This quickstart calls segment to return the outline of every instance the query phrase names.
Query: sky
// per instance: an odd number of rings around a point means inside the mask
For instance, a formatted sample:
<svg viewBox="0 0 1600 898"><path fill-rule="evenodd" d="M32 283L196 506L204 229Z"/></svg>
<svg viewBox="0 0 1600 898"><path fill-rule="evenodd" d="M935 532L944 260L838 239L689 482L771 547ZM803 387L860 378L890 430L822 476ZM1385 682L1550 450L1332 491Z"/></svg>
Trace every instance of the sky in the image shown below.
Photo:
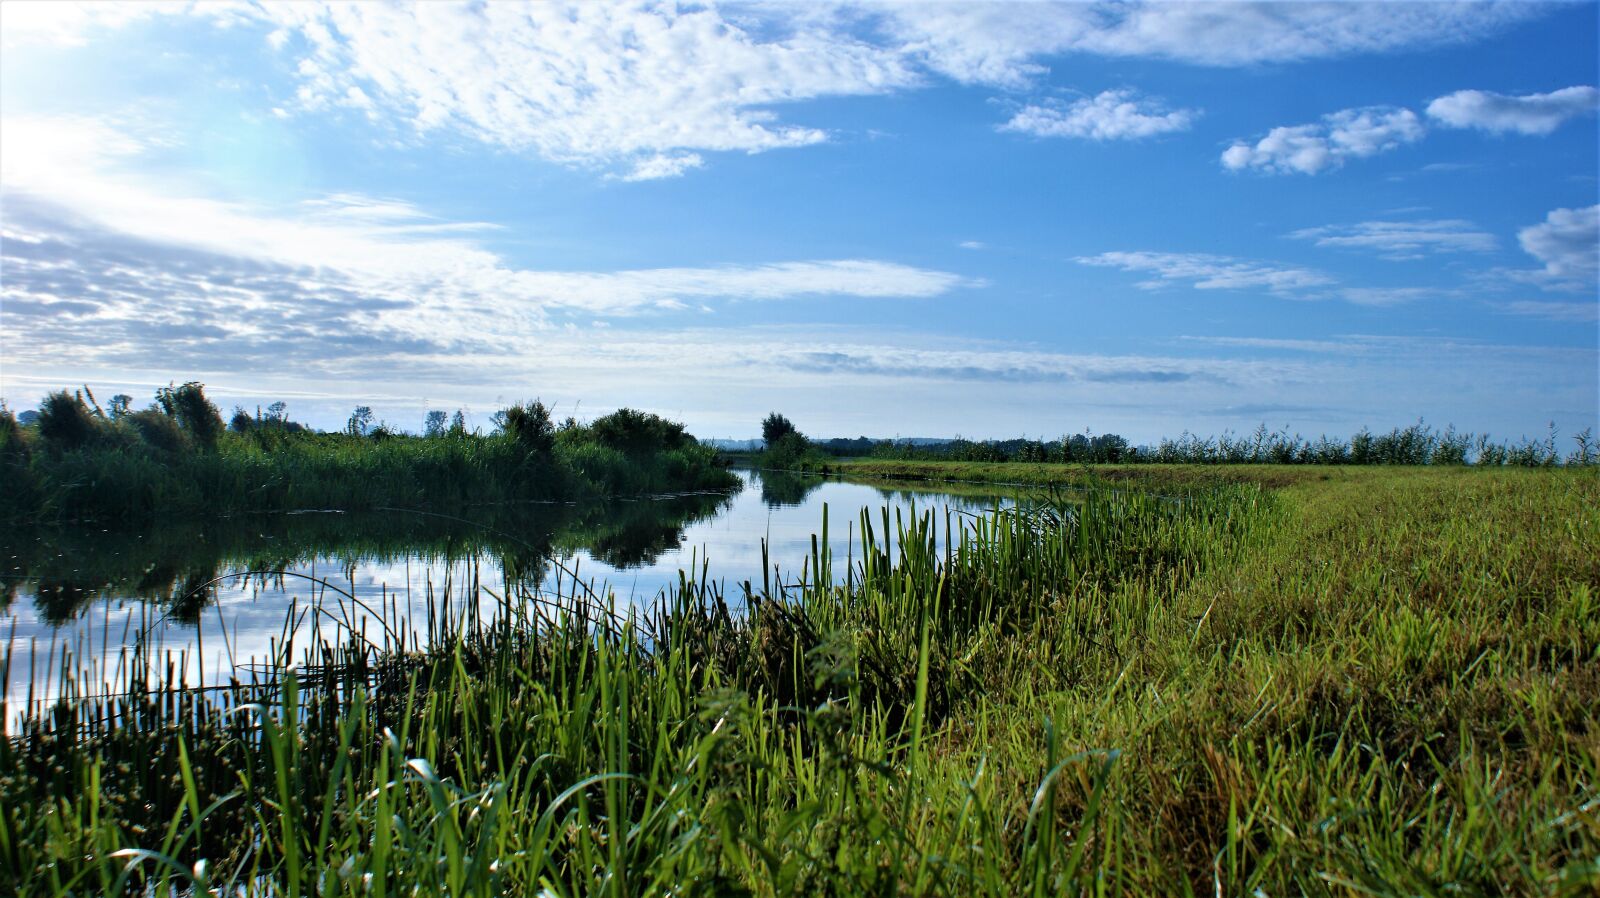
<svg viewBox="0 0 1600 898"><path fill-rule="evenodd" d="M750 437L773 409L813 436L1043 437L1115 431L1137 442L1266 426L1312 436L1426 423L1512 439L1600 428L1599 4L1593 3L970 4L68 3L0 2L0 398L19 411L61 386L147 398L165 383L201 380L224 411L286 401L290 417L333 429L360 403L395 428L418 430L428 409L463 410L476 426L505 404L535 398L583 421L626 405L679 419L700 437Z"/></svg>

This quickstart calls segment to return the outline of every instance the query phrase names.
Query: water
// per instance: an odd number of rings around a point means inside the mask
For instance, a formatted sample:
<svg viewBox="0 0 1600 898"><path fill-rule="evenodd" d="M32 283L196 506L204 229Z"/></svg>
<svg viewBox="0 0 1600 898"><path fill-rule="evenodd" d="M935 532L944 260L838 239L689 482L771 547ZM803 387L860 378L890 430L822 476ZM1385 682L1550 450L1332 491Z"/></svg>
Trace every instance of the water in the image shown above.
<svg viewBox="0 0 1600 898"><path fill-rule="evenodd" d="M958 493L936 487L860 483L795 475L738 472L742 487L731 495L683 495L584 505L550 504L481 509L465 515L316 512L248 516L217 522L183 522L123 534L96 528L0 535L0 640L10 637L4 696L10 708L49 696L65 651L76 665L93 664L106 682L116 682L117 661L141 633L158 657L167 652L190 684L221 683L242 669L280 656L284 644L303 646L344 626L377 632L377 613L419 624L432 614L493 613L501 596L520 589L571 595L574 576L599 595L613 595L618 606L649 602L686 572L698 580L702 567L732 601L743 597L743 583L794 582L802 573L827 509L835 572L843 578L847 560L859 556L857 516L867 508L881 531L881 508L894 513L980 514L1009 501L995 492ZM287 621L289 608L315 604L330 610ZM763 540L773 567L763 572Z"/></svg>

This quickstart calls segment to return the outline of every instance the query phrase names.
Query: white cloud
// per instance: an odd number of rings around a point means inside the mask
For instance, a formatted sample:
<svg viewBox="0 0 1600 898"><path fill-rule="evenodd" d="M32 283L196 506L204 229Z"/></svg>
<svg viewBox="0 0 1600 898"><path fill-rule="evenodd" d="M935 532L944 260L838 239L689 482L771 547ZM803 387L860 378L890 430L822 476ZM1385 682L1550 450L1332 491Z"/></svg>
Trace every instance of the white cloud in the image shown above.
<svg viewBox="0 0 1600 898"><path fill-rule="evenodd" d="M1494 236L1477 228L1469 221L1450 219L1400 222L1372 221L1349 225L1334 225L1298 230L1290 234L1290 238L1314 240L1316 246L1372 250L1384 258L1397 260L1422 258L1425 254L1471 253L1491 253L1498 247Z"/></svg>
<svg viewBox="0 0 1600 898"><path fill-rule="evenodd" d="M1600 273L1600 205L1585 208L1552 210L1544 222L1524 228L1518 232L1518 240L1523 249L1543 263L1545 268L1537 275L1552 285L1594 289Z"/></svg>
<svg viewBox="0 0 1600 898"><path fill-rule="evenodd" d="M1397 305L1437 296L1446 295L1447 291L1429 287L1345 287L1336 291L1339 297L1357 305L1376 306Z"/></svg>
<svg viewBox="0 0 1600 898"><path fill-rule="evenodd" d="M1201 253L1110 252L1075 259L1081 264L1117 268L1125 271L1153 273L1156 278L1136 284L1143 289L1156 289L1168 282L1187 281L1196 289L1242 289L1259 288L1280 294L1333 284L1333 278L1313 270Z"/></svg>
<svg viewBox="0 0 1600 898"><path fill-rule="evenodd" d="M1366 107L1343 110L1324 116L1321 123L1274 128L1256 144L1236 143L1222 154L1221 163L1229 170L1256 168L1275 173L1316 174L1324 170L1338 168L1351 158L1366 158L1420 140L1425 132L1419 118L1410 109L1390 107Z"/></svg>
<svg viewBox="0 0 1600 898"><path fill-rule="evenodd" d="M1570 302L1528 301L1524 300L1500 304L1496 307L1506 313L1527 317L1535 317L1553 321L1576 322L1591 322L1600 321L1600 301Z"/></svg>
<svg viewBox="0 0 1600 898"><path fill-rule="evenodd" d="M621 178L627 181L640 181L679 177L687 171L704 166L704 158L695 152L676 155L659 154L637 161L630 172Z"/></svg>
<svg viewBox="0 0 1600 898"><path fill-rule="evenodd" d="M33 45L82 46L95 36L160 15L184 14L192 8L191 3L154 0L146 2L72 2L68 0L7 0L0 15L0 46L11 47Z"/></svg>
<svg viewBox="0 0 1600 898"><path fill-rule="evenodd" d="M961 82L1020 87L1044 70L1047 57L1069 53L1163 58L1204 65L1243 65L1389 51L1476 39L1543 10L1533 4L1164 4L1009 4L759 5L731 7L628 3L319 3L23 4L6 3L5 40L75 43L157 13L190 14L224 24L255 22L265 41L292 64L300 85L292 101L274 103L274 115L344 107L418 135L450 130L494 146L635 180L683 175L713 152L758 152L831 140L823 128L782 119L784 105L822 97L876 95L923 86L935 73ZM1078 113L1036 104L1014 121L1017 127L1107 139L1186 128L1193 113L1158 111L1107 93Z"/></svg>
<svg viewBox="0 0 1600 898"><path fill-rule="evenodd" d="M705 161L696 151L761 151L819 143L829 138L821 128L782 123L772 106L823 96L874 94L912 85L920 78L898 53L837 34L803 18L793 23L752 21L711 8L608 4L356 4L266 4L262 12L302 38L300 105L312 109L341 104L350 87L359 87L399 122L422 133L455 128L483 142L569 164L621 166L629 180L677 176Z"/></svg>
<svg viewBox="0 0 1600 898"><path fill-rule="evenodd" d="M984 242L973 240L967 240L959 243L958 247L963 249L972 250L982 250L988 247Z"/></svg>
<svg viewBox="0 0 1600 898"><path fill-rule="evenodd" d="M1590 86L1574 86L1547 93L1516 96L1476 90L1463 90L1434 99L1427 108L1428 116L1448 126L1459 128L1475 128L1495 133L1515 132L1527 135L1545 135L1552 132L1568 119L1594 113L1600 102L1600 91Z"/></svg>
<svg viewBox="0 0 1600 898"><path fill-rule="evenodd" d="M1544 12L1531 4L1499 3L1436 4L1432 3L1064 3L928 3L885 6L881 27L929 67L958 81L1013 87L1024 85L1045 69L1038 57L1071 52L1117 57L1162 58L1203 65L1230 66L1315 59L1471 41L1507 25Z"/></svg>
<svg viewBox="0 0 1600 898"><path fill-rule="evenodd" d="M949 273L870 259L784 261L772 264L606 271L550 271L519 267L476 241L489 223L441 221L402 201L340 194L275 209L188 195L184 187L124 169L148 146L140 134L101 120L11 119L0 134L0 176L6 204L6 284L9 318L31 302L39 313L54 303L105 323L158 324L162 314L208 322L193 333L210 337L259 335L270 329L275 316L313 320L342 338L406 344L418 338L437 346L471 345L488 332L515 344L545 331L553 314L625 316L685 307L690 300L777 300L808 296L843 295L866 298L931 297L974 282Z"/></svg>
<svg viewBox="0 0 1600 898"><path fill-rule="evenodd" d="M1106 90L1092 98L1085 97L1068 105L1027 105L1002 126L1000 130L1021 132L1043 137L1068 137L1098 140L1134 139L1189 129L1199 111L1184 109L1168 111L1159 100L1141 98L1132 90Z"/></svg>

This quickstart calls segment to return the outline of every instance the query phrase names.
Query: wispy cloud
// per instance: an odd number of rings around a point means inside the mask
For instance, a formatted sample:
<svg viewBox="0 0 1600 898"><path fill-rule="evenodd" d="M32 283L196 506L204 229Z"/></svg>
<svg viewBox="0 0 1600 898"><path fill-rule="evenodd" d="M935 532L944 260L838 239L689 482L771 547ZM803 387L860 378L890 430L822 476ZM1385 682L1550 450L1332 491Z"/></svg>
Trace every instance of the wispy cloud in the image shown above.
<svg viewBox="0 0 1600 898"><path fill-rule="evenodd" d="M1400 260L1417 259L1429 254L1480 253L1494 252L1498 245L1493 235L1478 229L1470 222L1457 219L1443 220L1391 221L1370 221L1349 225L1331 225L1297 230L1288 235L1293 239L1312 240L1316 246L1370 250L1387 259Z"/></svg>
<svg viewBox="0 0 1600 898"><path fill-rule="evenodd" d="M1135 283L1140 288L1152 291L1174 283L1188 283L1196 290L1263 290L1280 298L1305 300L1337 299L1359 305L1378 306L1393 305L1448 295L1452 292L1438 287L1399 286L1343 286L1334 276L1318 270L1270 262L1199 253L1129 252L1122 251L1077 258L1079 264L1117 268L1123 271L1154 274L1153 278Z"/></svg>
<svg viewBox="0 0 1600 898"><path fill-rule="evenodd" d="M10 119L0 141L0 181L4 186L4 244L6 329L24 328L30 345L60 349L93 338L94 352L116 354L135 347L158 356L203 343L240 356L289 352L286 344L304 344L306 353L387 355L395 352L444 351L481 344L486 333L512 345L530 345L570 315L626 316L679 310L714 302L797 299L801 297L926 298L978 283L954 274L875 259L833 259L603 271L538 270L516 265L478 241L492 223L442 221L403 201L340 193L275 209L188 195L181 186L123 169L146 145L136 133L96 120Z"/></svg>
<svg viewBox="0 0 1600 898"><path fill-rule="evenodd" d="M1600 102L1600 91L1590 86L1574 86L1555 91L1517 96L1477 90L1462 90L1434 99L1426 109L1429 117L1446 126L1458 128L1473 128L1494 133L1514 132L1526 135L1547 135L1571 118L1594 114Z"/></svg>
<svg viewBox="0 0 1600 898"><path fill-rule="evenodd" d="M1325 116L1320 123L1274 128L1256 143L1237 142L1222 153L1221 162L1228 170L1258 169L1273 173L1298 173L1315 175L1323 171L1342 167L1349 159L1370 157L1420 140L1426 132L1417 115L1408 109L1392 107L1366 107L1342 110Z"/></svg>
<svg viewBox="0 0 1600 898"><path fill-rule="evenodd" d="M1134 90L1123 89L1105 91L1092 98L1086 97L1069 104L1027 105L1001 126L1000 130L1026 133L1043 137L1067 137L1101 141L1144 138L1161 134L1188 130L1199 114L1198 110L1181 109L1168 111L1162 101L1152 98L1142 98Z"/></svg>
<svg viewBox="0 0 1600 898"><path fill-rule="evenodd" d="M1189 282L1194 288L1203 290L1260 288L1275 293L1282 294L1334 284L1334 279L1326 274L1310 269L1201 253L1129 252L1119 251L1077 258L1077 262L1086 265L1117 268L1125 271L1151 273L1156 277L1136 284L1143 289L1156 289L1172 282Z"/></svg>
<svg viewBox="0 0 1600 898"><path fill-rule="evenodd" d="M1504 313L1527 317L1540 318L1553 321L1572 322L1591 322L1600 321L1600 299L1582 302L1567 302L1522 300L1506 303L1496 304L1496 308Z"/></svg>

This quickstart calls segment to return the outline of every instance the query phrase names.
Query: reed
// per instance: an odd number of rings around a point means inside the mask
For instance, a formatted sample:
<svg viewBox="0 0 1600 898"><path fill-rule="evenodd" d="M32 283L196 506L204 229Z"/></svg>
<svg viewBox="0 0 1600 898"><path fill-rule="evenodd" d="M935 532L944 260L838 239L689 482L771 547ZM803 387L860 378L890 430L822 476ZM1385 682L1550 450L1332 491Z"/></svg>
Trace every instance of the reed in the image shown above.
<svg viewBox="0 0 1600 898"><path fill-rule="evenodd" d="M736 480L720 466L717 453L685 436L680 425L627 409L584 426L573 423L557 432L538 403L509 409L506 430L486 435L455 431L422 438L380 430L370 434L316 433L279 426L251 426L240 432L221 432L220 418L196 384L187 384L168 397L169 411L159 407L109 418L81 398L63 391L47 397L36 428L18 428L8 412L0 425L0 464L6 476L6 500L0 503L0 522L46 523L73 520L136 523L158 517L185 518L308 508L354 510L394 507L446 510L496 503L587 499L653 493L729 489Z"/></svg>
<svg viewBox="0 0 1600 898"><path fill-rule="evenodd" d="M12 729L0 749L0 873L26 894L494 895L1097 894L1589 894L1600 879L1600 734L1593 697L1600 692L1600 484L1590 471L1385 471L1285 485L1221 484L1174 497L1105 486L970 518L921 513L828 519L804 567L724 591L702 566L647 606L621 606L568 577L539 592L506 588L491 614L472 614L475 596L436 597L423 621L339 608L327 592L294 610L330 621L311 646L287 647L255 675L200 693L142 646L130 647L112 696L83 676L79 654L63 657L48 687L68 700L4 710ZM827 532L844 527L852 539L845 559L829 555Z"/></svg>

